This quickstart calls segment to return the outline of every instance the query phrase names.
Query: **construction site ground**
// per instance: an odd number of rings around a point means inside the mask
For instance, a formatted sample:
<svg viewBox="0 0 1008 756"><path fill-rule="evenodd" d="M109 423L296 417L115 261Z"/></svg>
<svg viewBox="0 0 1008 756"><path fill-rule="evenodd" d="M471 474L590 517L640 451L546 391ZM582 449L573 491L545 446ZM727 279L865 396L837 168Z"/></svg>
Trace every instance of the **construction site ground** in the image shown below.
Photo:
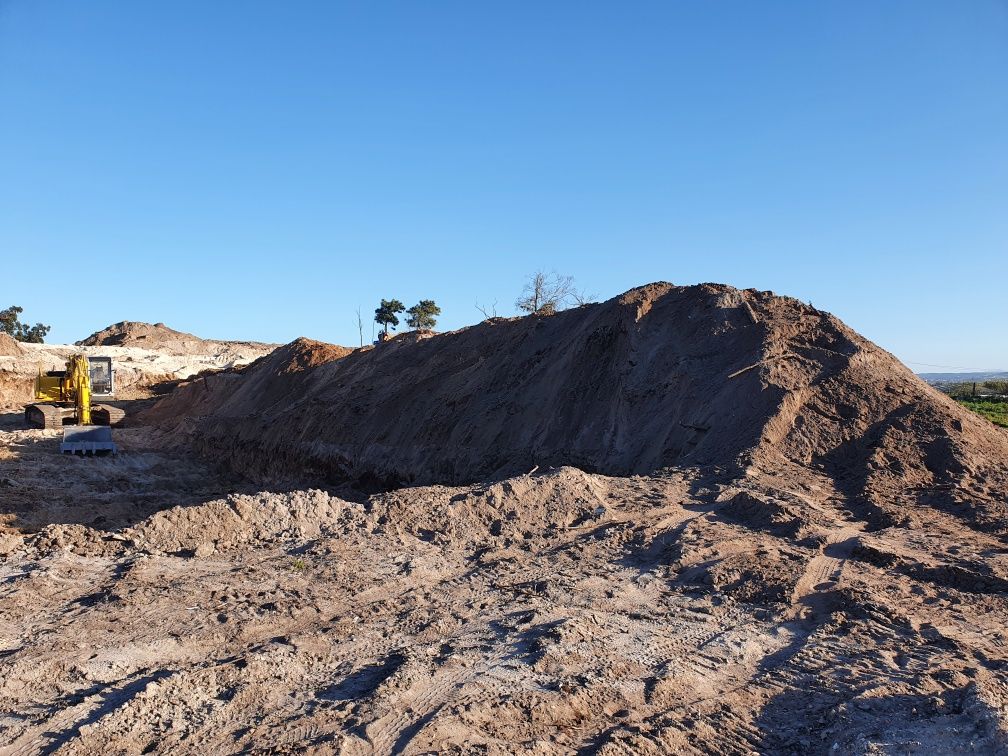
<svg viewBox="0 0 1008 756"><path fill-rule="evenodd" d="M563 467L469 487L419 487L374 494L283 487L265 492L197 459L158 450L157 435L143 428L118 430L119 456L88 459L59 456L57 432L21 429L13 412L0 424L0 752L14 754L295 752L392 753L993 753L1005 750L1008 696L1005 679L1008 566L1002 541L933 510L916 513L913 528L868 529L827 481L803 469L786 478L723 479L716 470L671 470L645 477L612 478Z"/></svg>
<svg viewBox="0 0 1008 756"><path fill-rule="evenodd" d="M126 426L113 429L118 456L61 456L59 430L26 430L22 414L41 351L8 344L0 374L0 556L0 753L77 755L278 753L405 754L1008 754L1008 434L926 385L892 356L827 313L791 298L715 284L681 287L658 283L548 317L494 318L457 332L412 334L357 351L302 338L282 346L207 342L157 324L119 323L87 340L122 364ZM52 362L81 347L45 346Z"/></svg>

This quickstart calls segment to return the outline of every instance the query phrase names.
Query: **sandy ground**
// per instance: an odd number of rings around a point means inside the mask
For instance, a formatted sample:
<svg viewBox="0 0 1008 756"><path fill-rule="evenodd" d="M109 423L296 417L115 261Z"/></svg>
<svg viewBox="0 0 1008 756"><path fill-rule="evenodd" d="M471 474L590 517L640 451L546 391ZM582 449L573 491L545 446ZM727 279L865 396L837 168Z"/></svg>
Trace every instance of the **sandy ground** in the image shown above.
<svg viewBox="0 0 1008 756"><path fill-rule="evenodd" d="M1008 690L1005 677L1008 564L1003 539L962 525L956 516L925 507L908 513L907 526L871 530L829 482L808 471L730 479L715 469L670 471L662 475L612 478L564 467L476 486L407 488L370 496L306 488L255 491L202 462L157 450L157 438L144 429L116 430L122 453L113 459L60 457L54 432L19 430L10 415L0 434L0 753L11 754L304 752L379 753L905 753L1006 752Z"/></svg>

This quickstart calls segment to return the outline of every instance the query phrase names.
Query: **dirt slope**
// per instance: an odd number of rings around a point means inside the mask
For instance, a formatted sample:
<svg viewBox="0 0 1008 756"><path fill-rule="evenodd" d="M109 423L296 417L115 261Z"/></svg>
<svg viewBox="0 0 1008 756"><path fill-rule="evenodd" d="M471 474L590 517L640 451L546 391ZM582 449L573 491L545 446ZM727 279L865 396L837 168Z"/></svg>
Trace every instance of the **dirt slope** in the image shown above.
<svg viewBox="0 0 1008 756"><path fill-rule="evenodd" d="M248 406L248 412L264 412L270 407L282 405L308 390L313 369L352 353L351 349L308 339L302 337L281 348L281 354L273 360L268 354L247 367L199 377L183 385L144 414L141 420L146 423L172 425L183 419L214 415L224 405L240 402Z"/></svg>
<svg viewBox="0 0 1008 756"><path fill-rule="evenodd" d="M741 469L789 464L823 469L853 493L938 492L947 498L966 485L981 503L994 500L1008 469L1008 436L923 383L888 353L858 335L834 317L788 297L712 284L686 287L652 283L608 301L547 317L498 320L415 342L330 354L327 346L299 340L256 362L209 406L202 386L192 386L167 400L155 417L166 422L200 404L193 444L246 470L270 473L315 469L333 477L419 483L461 483L527 471L536 466L567 464L611 475L646 473L669 466L698 465ZM975 516L999 528L1004 508L973 503Z"/></svg>
<svg viewBox="0 0 1008 756"><path fill-rule="evenodd" d="M21 350L17 341L12 337L5 333L0 333L0 356L17 356L21 354Z"/></svg>

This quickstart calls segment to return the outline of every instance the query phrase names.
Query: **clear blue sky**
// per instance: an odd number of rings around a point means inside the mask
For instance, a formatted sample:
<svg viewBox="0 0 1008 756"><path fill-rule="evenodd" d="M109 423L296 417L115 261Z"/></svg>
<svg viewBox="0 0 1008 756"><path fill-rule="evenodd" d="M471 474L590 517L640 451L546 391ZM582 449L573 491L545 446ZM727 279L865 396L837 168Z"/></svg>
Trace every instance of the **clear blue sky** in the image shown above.
<svg viewBox="0 0 1008 756"><path fill-rule="evenodd" d="M574 275L580 286L603 299L652 280L717 281L789 294L832 312L904 360L946 366L1008 369L1006 266L1008 262L1008 4L1003 0L780 2L336 2L0 0L0 307L20 303L29 319L52 323L49 341L70 342L119 319L158 321L207 337L287 341L301 335L347 344L357 343L356 307L369 316L381 296L441 303L446 330L478 321L475 298L509 315L526 274L540 267Z"/></svg>

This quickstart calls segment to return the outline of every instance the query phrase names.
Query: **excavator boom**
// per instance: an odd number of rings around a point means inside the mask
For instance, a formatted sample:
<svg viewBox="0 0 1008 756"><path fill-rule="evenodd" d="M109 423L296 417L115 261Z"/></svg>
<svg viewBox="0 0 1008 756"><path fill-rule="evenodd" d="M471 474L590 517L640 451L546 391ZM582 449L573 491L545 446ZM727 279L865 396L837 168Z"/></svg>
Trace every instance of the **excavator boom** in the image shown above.
<svg viewBox="0 0 1008 756"><path fill-rule="evenodd" d="M70 377L71 389L75 403L76 415L78 424L84 426L92 424L91 411L91 392L89 367L87 358L82 354L74 354L68 363Z"/></svg>

